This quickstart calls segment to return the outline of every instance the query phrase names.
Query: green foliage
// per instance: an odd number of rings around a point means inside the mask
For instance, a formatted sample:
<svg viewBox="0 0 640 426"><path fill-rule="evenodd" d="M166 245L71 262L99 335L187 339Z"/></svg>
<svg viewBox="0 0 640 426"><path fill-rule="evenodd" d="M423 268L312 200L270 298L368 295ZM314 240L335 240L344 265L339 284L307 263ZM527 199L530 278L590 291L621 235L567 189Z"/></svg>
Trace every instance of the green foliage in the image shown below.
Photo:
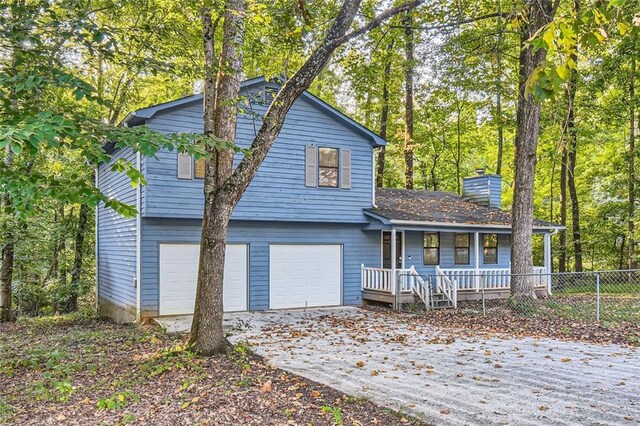
<svg viewBox="0 0 640 426"><path fill-rule="evenodd" d="M124 390L113 394L109 397L103 397L99 398L96 405L99 410L119 410L126 407L132 403L137 403L141 399L139 395L129 390Z"/></svg>
<svg viewBox="0 0 640 426"><path fill-rule="evenodd" d="M333 424L337 426L341 426L344 424L343 421L342 410L341 408L337 406L333 406L323 405L320 410L324 413L330 413L332 417L333 423Z"/></svg>

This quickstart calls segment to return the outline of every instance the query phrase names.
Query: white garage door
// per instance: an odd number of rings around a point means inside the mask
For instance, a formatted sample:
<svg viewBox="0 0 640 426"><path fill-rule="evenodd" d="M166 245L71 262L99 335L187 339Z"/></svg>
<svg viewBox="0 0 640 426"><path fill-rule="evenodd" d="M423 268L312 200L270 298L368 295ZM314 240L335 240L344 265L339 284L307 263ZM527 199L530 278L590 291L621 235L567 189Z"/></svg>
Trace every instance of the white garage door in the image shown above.
<svg viewBox="0 0 640 426"><path fill-rule="evenodd" d="M271 309L293 308L323 306L333 306L341 304L341 294L342 258L340 245L270 245L270 251L269 296Z"/></svg>
<svg viewBox="0 0 640 426"><path fill-rule="evenodd" d="M160 244L159 289L159 315L168 315L192 314L194 309L200 246L196 244ZM223 304L225 312L236 311L242 311L247 309L247 244L228 244L226 248L223 296Z"/></svg>

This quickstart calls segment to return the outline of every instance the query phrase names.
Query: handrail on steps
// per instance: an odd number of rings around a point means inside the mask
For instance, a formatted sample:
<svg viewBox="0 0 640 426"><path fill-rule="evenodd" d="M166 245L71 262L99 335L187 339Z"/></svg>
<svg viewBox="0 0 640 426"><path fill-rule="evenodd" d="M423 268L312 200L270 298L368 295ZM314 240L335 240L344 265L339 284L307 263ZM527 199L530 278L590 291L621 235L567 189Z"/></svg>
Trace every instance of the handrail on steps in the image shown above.
<svg viewBox="0 0 640 426"><path fill-rule="evenodd" d="M435 266L436 278L436 287L439 292L445 295L445 296L452 304L453 308L457 308L457 283L453 281L443 272L439 266Z"/></svg>
<svg viewBox="0 0 640 426"><path fill-rule="evenodd" d="M410 288L414 294L418 295L427 308L432 309L431 286L426 284L421 276L412 265L408 270L409 274L410 282Z"/></svg>

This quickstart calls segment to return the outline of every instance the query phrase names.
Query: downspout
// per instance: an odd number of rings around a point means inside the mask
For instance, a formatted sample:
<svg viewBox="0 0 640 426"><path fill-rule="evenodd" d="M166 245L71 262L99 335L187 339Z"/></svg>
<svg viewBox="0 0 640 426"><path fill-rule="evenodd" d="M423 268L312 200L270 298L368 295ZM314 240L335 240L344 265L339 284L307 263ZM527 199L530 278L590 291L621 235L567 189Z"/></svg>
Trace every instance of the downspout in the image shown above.
<svg viewBox="0 0 640 426"><path fill-rule="evenodd" d="M372 150L372 201L372 207L375 208L377 207L376 202L376 167L376 163L375 152L376 151Z"/></svg>
<svg viewBox="0 0 640 426"><path fill-rule="evenodd" d="M100 304L99 299L99 268L100 264L99 259L99 203L97 203L94 209L94 231L95 239L94 243L95 259L96 259L95 266L94 276L95 282L95 307L96 313L99 313ZM94 171L94 182L95 188L99 188L99 164L97 164Z"/></svg>
<svg viewBox="0 0 640 426"><path fill-rule="evenodd" d="M140 322L141 316L141 212L141 184L136 185L136 208L137 212L136 219L136 276L135 280L136 288L136 320ZM139 173L141 170L141 154L138 150L136 154L136 160Z"/></svg>

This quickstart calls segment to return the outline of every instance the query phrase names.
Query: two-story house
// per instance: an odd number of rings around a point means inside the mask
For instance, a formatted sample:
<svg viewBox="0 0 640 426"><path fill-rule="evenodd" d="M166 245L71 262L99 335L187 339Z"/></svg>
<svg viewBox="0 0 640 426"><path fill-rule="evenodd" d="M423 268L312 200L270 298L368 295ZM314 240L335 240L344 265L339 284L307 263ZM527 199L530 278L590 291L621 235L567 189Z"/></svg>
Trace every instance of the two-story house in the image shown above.
<svg viewBox="0 0 640 426"><path fill-rule="evenodd" d="M448 193L374 188L374 150L386 144L382 138L309 93L302 94L288 114L282 131L232 215L228 236L223 294L225 311L261 310L361 304L364 298L386 301L397 291L390 277L421 276L420 280L400 278L398 291L424 298L453 286L458 294L472 294L478 285L477 273L491 274L492 290L508 290L510 215L500 209L501 178L489 174L465 179L463 196ZM100 164L95 175L98 187L107 194L138 207L139 216L127 219L100 204L96 214L97 292L100 313L125 323L136 319L193 313L203 206L204 161L176 152L162 151L155 157L146 157L126 148L112 151L114 162L121 157L139 167L148 184L133 189L127 176L110 170L111 164ZM128 126L144 125L161 132L203 132L203 95L195 95L132 112L122 123ZM239 116L236 144L247 147L251 142L276 86L260 77L243 82L242 91L252 101ZM536 220L535 232L545 233L546 270L550 264L550 235L559 226Z"/></svg>

